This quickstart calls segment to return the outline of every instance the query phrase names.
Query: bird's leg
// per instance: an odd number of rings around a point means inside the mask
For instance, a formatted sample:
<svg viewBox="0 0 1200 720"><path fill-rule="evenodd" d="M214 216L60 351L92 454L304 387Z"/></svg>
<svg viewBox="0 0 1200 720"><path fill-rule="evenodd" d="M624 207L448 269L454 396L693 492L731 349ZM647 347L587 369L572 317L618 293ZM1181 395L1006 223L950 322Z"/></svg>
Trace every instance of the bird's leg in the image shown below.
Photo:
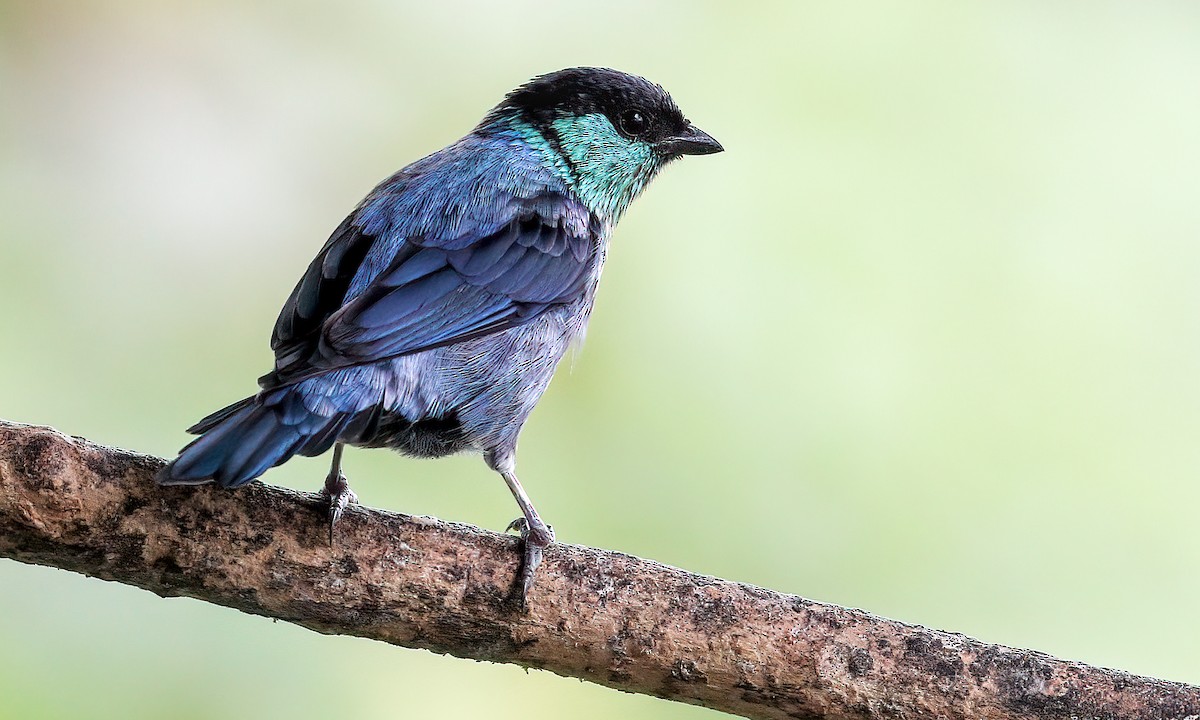
<svg viewBox="0 0 1200 720"><path fill-rule="evenodd" d="M500 473L521 509L523 516L511 522L506 530L518 530L523 540L524 552L519 576L521 605L524 605L529 591L533 585L535 571L542 561L544 548L554 541L553 529L542 520L517 478L511 455L500 457L489 455L487 459L489 465Z"/></svg>
<svg viewBox="0 0 1200 720"><path fill-rule="evenodd" d="M521 509L523 516L510 523L508 530L518 530L523 540L524 554L519 578L521 591L520 598L523 606L533 584L535 571L542 561L543 551L554 539L553 529L541 519L513 472L502 472L501 474Z"/></svg>
<svg viewBox="0 0 1200 720"><path fill-rule="evenodd" d="M358 503L358 498L350 488L346 477L341 471L341 462L344 445L336 442L333 452L333 458L330 472L327 477L321 494L328 501L329 541L332 547L334 540L334 528L349 503Z"/></svg>

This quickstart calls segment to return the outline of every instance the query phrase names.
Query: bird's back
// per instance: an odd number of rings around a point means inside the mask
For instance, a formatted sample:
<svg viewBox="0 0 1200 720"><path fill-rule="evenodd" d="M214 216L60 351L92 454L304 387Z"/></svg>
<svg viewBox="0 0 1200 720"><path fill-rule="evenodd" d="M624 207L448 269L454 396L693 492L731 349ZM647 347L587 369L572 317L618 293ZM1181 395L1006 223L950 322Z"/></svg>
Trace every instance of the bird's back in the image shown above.
<svg viewBox="0 0 1200 720"><path fill-rule="evenodd" d="M568 304L584 294L595 265L603 260L598 243L607 230L573 195L564 182L544 160L544 151L513 132L473 133L453 145L413 163L378 185L335 231L305 273L282 308L270 342L276 355L275 369L259 381L264 390L291 383L320 372L412 354L525 324L553 306Z"/></svg>

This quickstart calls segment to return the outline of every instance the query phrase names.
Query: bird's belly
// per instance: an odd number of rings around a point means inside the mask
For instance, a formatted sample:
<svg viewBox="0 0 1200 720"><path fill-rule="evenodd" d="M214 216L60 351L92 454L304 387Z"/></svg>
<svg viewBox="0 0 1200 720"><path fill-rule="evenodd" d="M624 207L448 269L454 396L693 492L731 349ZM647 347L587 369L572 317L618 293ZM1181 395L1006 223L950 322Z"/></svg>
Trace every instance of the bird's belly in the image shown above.
<svg viewBox="0 0 1200 720"><path fill-rule="evenodd" d="M468 450L486 451L515 446L517 435L551 380L556 367L573 340L583 331L591 306L590 298L547 312L529 324L459 344L389 360L374 367L384 378L382 402L369 433L350 442L367 447L387 447L417 457L438 457Z"/></svg>
<svg viewBox="0 0 1200 720"><path fill-rule="evenodd" d="M471 445L456 415L452 414L443 417L429 418L413 421L398 413L385 411L380 414L378 425L371 432L360 437L353 444L362 447L394 449L412 457L433 458L442 457L471 449Z"/></svg>

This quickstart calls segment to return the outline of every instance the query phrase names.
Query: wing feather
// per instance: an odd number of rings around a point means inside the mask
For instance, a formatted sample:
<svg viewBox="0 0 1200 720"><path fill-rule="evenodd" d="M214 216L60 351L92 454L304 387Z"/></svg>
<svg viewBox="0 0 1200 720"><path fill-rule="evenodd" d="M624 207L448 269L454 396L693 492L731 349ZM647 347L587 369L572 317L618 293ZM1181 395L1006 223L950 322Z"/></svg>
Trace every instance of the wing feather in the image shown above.
<svg viewBox="0 0 1200 720"><path fill-rule="evenodd" d="M385 182L338 228L309 267L282 310L271 340L276 354L276 370L259 381L265 388L286 384L323 371L415 353L495 333L530 322L550 308L579 298L585 292L597 259L600 224L580 202L553 181L513 188L497 180L471 183L474 193L455 202L445 199L456 191L438 173L417 167L429 157Z"/></svg>

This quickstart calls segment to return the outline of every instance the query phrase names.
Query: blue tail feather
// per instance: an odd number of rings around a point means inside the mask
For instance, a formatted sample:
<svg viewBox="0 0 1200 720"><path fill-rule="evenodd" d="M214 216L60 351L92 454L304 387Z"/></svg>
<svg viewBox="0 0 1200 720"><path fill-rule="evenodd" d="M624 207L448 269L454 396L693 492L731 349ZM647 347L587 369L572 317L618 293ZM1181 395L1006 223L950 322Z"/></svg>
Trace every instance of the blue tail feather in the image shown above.
<svg viewBox="0 0 1200 720"><path fill-rule="evenodd" d="M160 485L182 485L215 482L223 487L232 488L247 484L274 466L281 464L298 452L307 455L316 455L325 451L337 440L344 422L343 417L325 418L310 415L297 424L285 410L293 405L283 397L265 398L258 396L240 401L200 421L193 429L201 435L181 451L179 457L165 467L156 478Z"/></svg>
<svg viewBox="0 0 1200 720"><path fill-rule="evenodd" d="M204 434L211 430L225 420L241 410L254 403L256 396L252 396L230 405L207 416L187 429L187 433L198 435Z"/></svg>

